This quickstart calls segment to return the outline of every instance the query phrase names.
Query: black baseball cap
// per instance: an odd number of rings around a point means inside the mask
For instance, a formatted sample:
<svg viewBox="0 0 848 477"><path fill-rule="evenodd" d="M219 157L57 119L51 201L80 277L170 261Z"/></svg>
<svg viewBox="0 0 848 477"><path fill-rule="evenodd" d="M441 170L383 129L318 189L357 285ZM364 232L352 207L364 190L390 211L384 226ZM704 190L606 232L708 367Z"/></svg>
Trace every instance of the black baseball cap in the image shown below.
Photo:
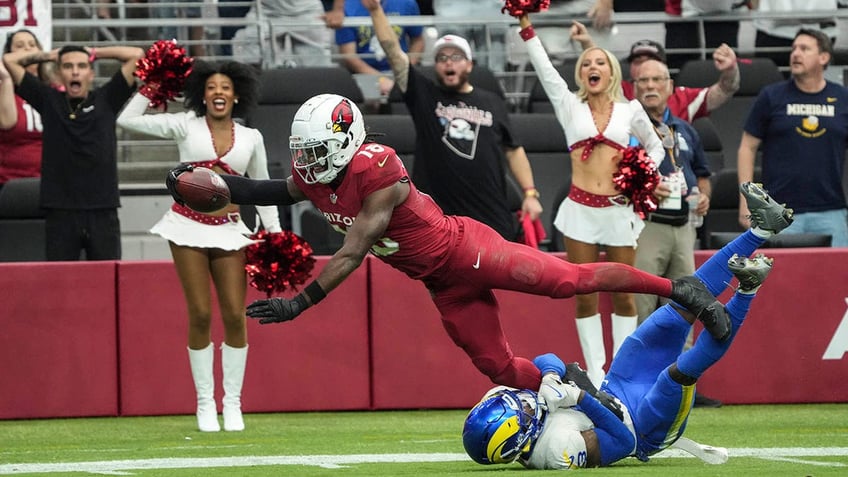
<svg viewBox="0 0 848 477"><path fill-rule="evenodd" d="M652 40L644 39L645 40L640 40L632 44L629 55L627 58L627 62L632 62L637 56L647 56L664 63L666 62L666 54L662 45Z"/></svg>

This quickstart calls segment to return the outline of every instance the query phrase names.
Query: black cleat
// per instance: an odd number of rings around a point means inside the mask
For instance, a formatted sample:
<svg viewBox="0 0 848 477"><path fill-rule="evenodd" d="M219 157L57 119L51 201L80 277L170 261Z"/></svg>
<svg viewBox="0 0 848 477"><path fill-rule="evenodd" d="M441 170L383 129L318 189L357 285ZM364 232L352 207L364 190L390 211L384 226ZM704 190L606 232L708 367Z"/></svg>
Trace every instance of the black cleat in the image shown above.
<svg viewBox="0 0 848 477"><path fill-rule="evenodd" d="M740 185L740 191L746 200L750 215L751 226L759 228L776 234L789 226L793 221L794 213L792 209L778 203L763 189L761 184L751 182L747 182Z"/></svg>
<svg viewBox="0 0 848 477"><path fill-rule="evenodd" d="M672 293L670 298L693 313L712 337L718 341L724 341L730 336L732 327L730 319L723 304L716 300L703 283L696 276L686 276L672 281Z"/></svg>
<svg viewBox="0 0 848 477"><path fill-rule="evenodd" d="M756 290L762 283L768 275L772 268L774 259L766 257L761 253L752 258L742 257L735 254L728 260L728 268L739 281L739 289L744 292L750 292Z"/></svg>

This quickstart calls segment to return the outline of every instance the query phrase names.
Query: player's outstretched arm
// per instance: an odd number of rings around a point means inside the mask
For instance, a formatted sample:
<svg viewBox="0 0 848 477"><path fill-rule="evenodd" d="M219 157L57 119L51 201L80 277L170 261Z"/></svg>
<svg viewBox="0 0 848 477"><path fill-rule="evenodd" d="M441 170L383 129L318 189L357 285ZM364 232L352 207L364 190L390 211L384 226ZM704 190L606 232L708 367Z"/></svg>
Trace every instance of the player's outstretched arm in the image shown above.
<svg viewBox="0 0 848 477"><path fill-rule="evenodd" d="M348 229L342 246L332 257L316 279L307 286L304 291L291 300L283 298L275 298L254 301L247 308L247 316L260 319L261 324L289 321L296 317L309 307L316 304L340 284L361 264L368 252L383 237L395 207L406 199L410 188L407 184L396 183L391 186L371 193L366 199L352 226Z"/></svg>
<svg viewBox="0 0 848 477"><path fill-rule="evenodd" d="M230 188L231 202L237 204L249 204L262 206L289 205L305 200L305 197L293 182L290 176L287 180L279 179L251 179L245 177L225 174L221 176Z"/></svg>

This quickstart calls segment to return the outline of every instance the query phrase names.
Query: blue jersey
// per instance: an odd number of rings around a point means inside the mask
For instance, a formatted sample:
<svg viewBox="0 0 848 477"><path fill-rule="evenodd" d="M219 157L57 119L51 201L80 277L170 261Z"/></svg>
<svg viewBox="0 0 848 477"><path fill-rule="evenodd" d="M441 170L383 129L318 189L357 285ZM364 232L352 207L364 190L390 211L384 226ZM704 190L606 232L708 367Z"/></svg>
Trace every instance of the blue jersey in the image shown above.
<svg viewBox="0 0 848 477"><path fill-rule="evenodd" d="M761 92L752 106L744 127L746 132L762 140L762 177L764 185L778 202L790 204L796 213L824 211L845 208L846 204L841 183L843 175L846 147L848 143L848 91L838 84L828 81L824 89L817 93L806 93L799 90L792 79L766 86Z"/></svg>
<svg viewBox="0 0 848 477"><path fill-rule="evenodd" d="M364 55L363 60L378 71L390 71L391 68L371 26L339 28L336 32L336 44L341 45L346 43L355 42L357 54ZM383 0L382 7L387 16L409 15L418 16L420 11L415 0ZM408 52L408 40L420 37L424 28L420 26L392 26L399 40L401 48L404 52ZM369 17L370 13L362 5L360 1L345 1L345 17Z"/></svg>

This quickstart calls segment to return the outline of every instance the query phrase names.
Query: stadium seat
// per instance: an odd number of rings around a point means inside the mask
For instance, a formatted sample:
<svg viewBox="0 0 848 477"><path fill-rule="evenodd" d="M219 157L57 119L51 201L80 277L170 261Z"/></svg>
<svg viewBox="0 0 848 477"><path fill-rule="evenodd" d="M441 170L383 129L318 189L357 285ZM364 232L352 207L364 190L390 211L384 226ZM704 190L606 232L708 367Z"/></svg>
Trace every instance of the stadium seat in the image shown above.
<svg viewBox="0 0 848 477"><path fill-rule="evenodd" d="M701 248L708 249L716 248L714 244L719 243L719 239L714 239L714 236L719 236L723 233L728 233L732 235L737 235L745 230L738 222L740 195L736 168L724 168L717 173L713 181L713 191L710 202L710 210L704 218L702 229L704 234L701 243ZM761 175L759 167L754 170L754 181L758 181Z"/></svg>
<svg viewBox="0 0 848 477"><path fill-rule="evenodd" d="M533 85L530 90L527 107L528 113L553 113L553 108L546 93L541 83L534 76ZM566 82L570 91L575 92L579 89L574 79L574 73L576 62L576 58L554 66L560 75ZM532 66L528 66L527 71L534 71Z"/></svg>
<svg viewBox="0 0 848 477"><path fill-rule="evenodd" d="M40 206L40 178L10 179L0 191L0 261L41 261L46 260L45 247L45 211Z"/></svg>
<svg viewBox="0 0 848 477"><path fill-rule="evenodd" d="M390 146L394 149L404 164L408 172L412 174L413 170L416 136L415 127L412 118L409 114L366 114L364 118L366 130L376 142Z"/></svg>
<svg viewBox="0 0 848 477"><path fill-rule="evenodd" d="M259 129L263 135L268 156L269 167L283 167L283 177L290 174L290 158L288 141L292 118L303 102L313 96L323 93L335 93L346 97L359 105L363 102L363 96L357 84L348 70L340 67L303 67L266 70L262 72L259 103L247 118L247 125Z"/></svg>
<svg viewBox="0 0 848 477"><path fill-rule="evenodd" d="M724 152L722 143L715 125L709 117L703 117L696 120L692 123L693 127L697 131L709 163L710 170L715 174L719 171L724 168Z"/></svg>
<svg viewBox="0 0 848 477"><path fill-rule="evenodd" d="M725 163L729 167L736 167L736 157L742 134L744 124L748 116L751 105L763 87L767 85L784 79L778 68L772 60L767 58L739 59L740 81L740 89L722 106L711 112L710 116L717 130L723 146ZM685 63L675 81L676 86L701 87L707 87L718 81L719 73L715 68L712 60L696 60Z"/></svg>

